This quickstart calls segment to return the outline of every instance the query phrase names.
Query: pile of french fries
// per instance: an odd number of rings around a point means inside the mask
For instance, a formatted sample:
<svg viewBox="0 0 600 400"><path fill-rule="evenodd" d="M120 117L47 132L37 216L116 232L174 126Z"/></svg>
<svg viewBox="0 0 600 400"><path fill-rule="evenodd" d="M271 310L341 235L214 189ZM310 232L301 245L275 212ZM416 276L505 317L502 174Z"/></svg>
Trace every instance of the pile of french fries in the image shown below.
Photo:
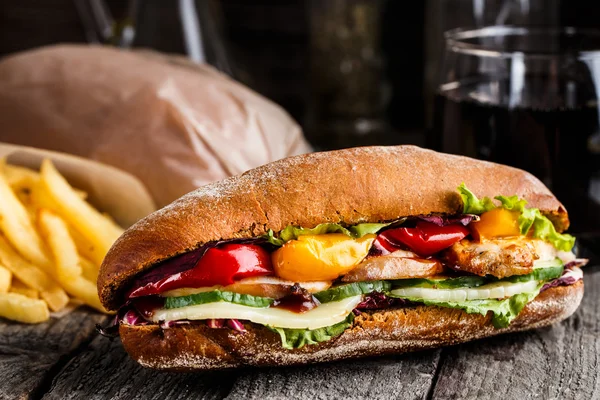
<svg viewBox="0 0 600 400"><path fill-rule="evenodd" d="M99 267L107 251L123 231L110 217L98 211L86 200L87 194L72 187L58 171L50 160L44 160L39 171L8 164L5 160L0 160L0 317L25 323L38 323L48 320L51 312L59 312L71 309L73 304L85 304L101 312L106 313L98 298L96 284Z"/></svg>

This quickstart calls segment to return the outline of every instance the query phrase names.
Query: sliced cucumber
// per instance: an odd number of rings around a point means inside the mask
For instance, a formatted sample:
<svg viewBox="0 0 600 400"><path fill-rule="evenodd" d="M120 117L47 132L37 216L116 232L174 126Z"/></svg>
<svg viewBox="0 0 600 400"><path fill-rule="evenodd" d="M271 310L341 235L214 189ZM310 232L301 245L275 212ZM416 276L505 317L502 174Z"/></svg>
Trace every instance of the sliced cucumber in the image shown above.
<svg viewBox="0 0 600 400"><path fill-rule="evenodd" d="M331 288L327 290L315 293L314 296L322 303L324 303L341 300L345 298L351 297L363 294L366 294L374 292L388 292L393 287L389 281L365 281L363 282L356 282Z"/></svg>
<svg viewBox="0 0 600 400"><path fill-rule="evenodd" d="M481 286L491 281L485 277L473 276L461 276L454 278L437 278L431 279L425 278L405 279L392 281L392 285L394 289L401 288L415 287L451 289L456 288L469 288Z"/></svg>
<svg viewBox="0 0 600 400"><path fill-rule="evenodd" d="M514 283L504 281L486 284L476 288L463 288L445 289L416 287L404 288L392 290L389 295L393 297L440 301L447 302L462 302L471 300L500 299L511 297L517 294L528 293L536 290L539 285L539 281L535 280Z"/></svg>
<svg viewBox="0 0 600 400"><path fill-rule="evenodd" d="M561 276L564 270L564 267L561 263L561 265L545 268L539 268L535 269L531 274L525 275L516 275L506 278L502 279L502 281L511 282L524 282L532 280L544 281L549 280L555 279Z"/></svg>
<svg viewBox="0 0 600 400"><path fill-rule="evenodd" d="M185 296L175 297L169 297L165 299L165 309L169 309L186 307L192 305L196 305L223 301L258 308L264 308L268 307L273 303L274 299L230 292L215 290L214 291L197 293Z"/></svg>

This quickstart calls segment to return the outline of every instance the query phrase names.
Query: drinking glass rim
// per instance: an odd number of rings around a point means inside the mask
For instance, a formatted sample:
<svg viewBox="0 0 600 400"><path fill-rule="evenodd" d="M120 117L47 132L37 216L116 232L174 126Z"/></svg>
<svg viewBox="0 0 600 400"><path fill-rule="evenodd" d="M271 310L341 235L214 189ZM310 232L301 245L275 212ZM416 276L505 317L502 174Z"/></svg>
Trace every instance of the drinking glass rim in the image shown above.
<svg viewBox="0 0 600 400"><path fill-rule="evenodd" d="M492 49L485 45L465 42L468 39L488 37L499 37L511 35L539 34L554 35L558 36L561 35L571 36L577 34L583 34L593 36L597 36L600 40L600 29L590 28L578 28L569 26L563 27L532 27L512 25L491 25L478 28L473 28L461 27L449 30L444 33L446 47L450 46L454 52L470 55L497 58L536 58L555 59L566 54L559 52L511 51ZM591 59L600 58L600 44L597 50L576 51L579 59Z"/></svg>

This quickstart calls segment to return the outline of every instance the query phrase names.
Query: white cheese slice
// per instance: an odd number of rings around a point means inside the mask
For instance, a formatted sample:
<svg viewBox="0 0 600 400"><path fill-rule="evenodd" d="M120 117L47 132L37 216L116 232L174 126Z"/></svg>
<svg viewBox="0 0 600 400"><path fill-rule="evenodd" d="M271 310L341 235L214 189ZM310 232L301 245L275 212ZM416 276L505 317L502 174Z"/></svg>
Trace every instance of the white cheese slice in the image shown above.
<svg viewBox="0 0 600 400"><path fill-rule="evenodd" d="M309 311L302 313L297 313L279 308L258 308L225 302L217 302L171 309L160 309L155 311L151 319L155 322L162 321L170 321L186 319L193 320L216 319L240 319L275 327L295 329L316 329L336 324L343 321L362 300L362 296L360 295L340 300L342 301L324 303Z"/></svg>
<svg viewBox="0 0 600 400"><path fill-rule="evenodd" d="M536 290L539 285L539 281L533 281L512 283L510 282L498 282L481 286L476 288L437 289L433 288L426 288L412 287L393 290L391 294L397 297L408 298L416 298L426 300L433 300L453 302L462 302L466 300L491 299L500 299L512 296L521 293L528 293Z"/></svg>

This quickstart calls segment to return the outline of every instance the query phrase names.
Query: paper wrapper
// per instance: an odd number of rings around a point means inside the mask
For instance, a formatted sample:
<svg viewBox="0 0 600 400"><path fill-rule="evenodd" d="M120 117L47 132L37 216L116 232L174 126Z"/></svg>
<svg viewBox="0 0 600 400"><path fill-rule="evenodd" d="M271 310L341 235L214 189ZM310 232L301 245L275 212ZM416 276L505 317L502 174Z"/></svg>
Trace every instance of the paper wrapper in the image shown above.
<svg viewBox="0 0 600 400"><path fill-rule="evenodd" d="M129 174L112 167L78 157L51 151L0 143L0 158L6 157L7 163L30 168L38 172L43 160L47 158L51 160L60 173L64 176L71 185L88 193L87 201L100 211L109 214L121 227L126 228L155 210L156 206L147 189L138 179Z"/></svg>
<svg viewBox="0 0 600 400"><path fill-rule="evenodd" d="M277 105L208 66L191 63L184 58L143 51L139 53L98 46L61 45L48 47L11 56L0 61L0 141L66 152L110 164L139 178L146 186L159 207L204 184L225 178L277 159L312 151L305 139L299 126Z"/></svg>

